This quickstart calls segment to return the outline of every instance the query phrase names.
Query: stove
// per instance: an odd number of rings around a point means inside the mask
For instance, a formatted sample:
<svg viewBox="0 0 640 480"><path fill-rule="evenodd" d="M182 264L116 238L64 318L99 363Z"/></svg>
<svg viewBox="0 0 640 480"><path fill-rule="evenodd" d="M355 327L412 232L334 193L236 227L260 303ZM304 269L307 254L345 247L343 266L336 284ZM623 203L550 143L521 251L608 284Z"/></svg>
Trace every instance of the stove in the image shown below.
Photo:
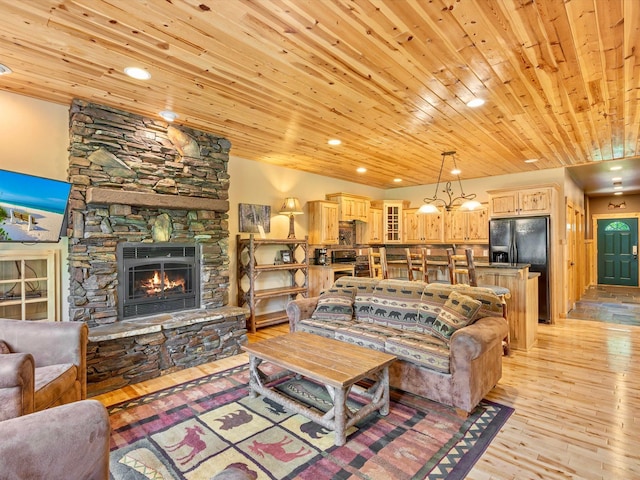
<svg viewBox="0 0 640 480"><path fill-rule="evenodd" d="M352 249L345 250L331 250L331 264L356 264L357 254L356 250Z"/></svg>

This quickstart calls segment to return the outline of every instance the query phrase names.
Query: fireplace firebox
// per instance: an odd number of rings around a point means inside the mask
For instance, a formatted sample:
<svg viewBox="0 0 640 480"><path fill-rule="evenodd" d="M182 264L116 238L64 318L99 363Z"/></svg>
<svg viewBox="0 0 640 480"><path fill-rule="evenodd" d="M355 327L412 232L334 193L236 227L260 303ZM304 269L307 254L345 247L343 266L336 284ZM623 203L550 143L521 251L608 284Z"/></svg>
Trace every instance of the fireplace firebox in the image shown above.
<svg viewBox="0 0 640 480"><path fill-rule="evenodd" d="M118 297L119 315L121 319L200 307L200 295L199 288L199 253L197 244L152 243L135 243L125 242L118 245Z"/></svg>

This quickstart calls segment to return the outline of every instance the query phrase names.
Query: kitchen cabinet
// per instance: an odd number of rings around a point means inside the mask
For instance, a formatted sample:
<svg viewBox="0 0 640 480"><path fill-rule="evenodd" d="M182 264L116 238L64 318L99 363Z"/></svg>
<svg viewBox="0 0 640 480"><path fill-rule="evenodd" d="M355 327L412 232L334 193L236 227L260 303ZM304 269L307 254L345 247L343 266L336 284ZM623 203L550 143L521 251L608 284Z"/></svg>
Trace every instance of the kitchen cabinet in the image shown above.
<svg viewBox="0 0 640 480"><path fill-rule="evenodd" d="M331 265L311 265L309 269L309 297L314 297L319 296L321 292L333 286L338 275L342 276L347 275L351 276L354 275L354 265L344 264L333 264Z"/></svg>
<svg viewBox="0 0 640 480"><path fill-rule="evenodd" d="M382 217L382 209L373 207L369 209L368 222L356 221L356 243L361 245L374 244L378 244L382 243L383 236Z"/></svg>
<svg viewBox="0 0 640 480"><path fill-rule="evenodd" d="M443 242L444 238L444 216L442 212L432 213L420 213L418 208L404 210L404 243L411 244L438 243Z"/></svg>
<svg viewBox="0 0 640 480"><path fill-rule="evenodd" d="M444 212L440 211L436 213L429 213L419 214L424 217L425 229L425 234L424 238L425 242L444 242Z"/></svg>
<svg viewBox="0 0 640 480"><path fill-rule="evenodd" d="M248 306L250 313L247 322L247 329L254 334L257 328L287 322L288 318L284 309L262 314L256 312L259 303L264 300L280 298L287 300L308 296L309 265L307 237L303 240L291 239L259 239L251 235L246 239L237 234L237 302L239 307ZM271 260L278 257L282 258L282 252L288 252L288 262L282 261L278 262ZM260 255L259 249L267 255ZM257 281L262 276L262 282Z"/></svg>
<svg viewBox="0 0 640 480"><path fill-rule="evenodd" d="M308 202L308 221L309 243L313 245L330 245L339 243L339 225L338 218L339 206L337 202L317 200Z"/></svg>
<svg viewBox="0 0 640 480"><path fill-rule="evenodd" d="M382 244L403 243L403 210L409 206L409 201L391 200L384 200L382 201L375 201L371 204L376 208L381 208L382 212L382 227L383 233Z"/></svg>
<svg viewBox="0 0 640 480"><path fill-rule="evenodd" d="M472 210L453 209L453 210L446 212L446 218L445 241L452 243L477 242L488 242L488 210L486 206Z"/></svg>
<svg viewBox="0 0 640 480"><path fill-rule="evenodd" d="M338 203L338 221L352 221L356 220L364 222L368 222L369 220L370 198L366 197L343 193L326 194L326 200L333 201Z"/></svg>
<svg viewBox="0 0 640 480"><path fill-rule="evenodd" d="M488 192L490 215L492 218L501 216L506 217L522 215L542 215L551 214L555 198L555 188L551 186L543 186L538 188L529 188L514 190L496 190Z"/></svg>
<svg viewBox="0 0 640 480"><path fill-rule="evenodd" d="M403 227L404 243L411 244L418 244L424 242L425 232L425 215L418 213L418 208L414 208L410 209L403 210Z"/></svg>
<svg viewBox="0 0 640 480"><path fill-rule="evenodd" d="M58 271L58 252L54 250L39 250L17 251L5 251L0 253L0 317L9 319L33 321L55 321L59 319L59 306L57 285Z"/></svg>

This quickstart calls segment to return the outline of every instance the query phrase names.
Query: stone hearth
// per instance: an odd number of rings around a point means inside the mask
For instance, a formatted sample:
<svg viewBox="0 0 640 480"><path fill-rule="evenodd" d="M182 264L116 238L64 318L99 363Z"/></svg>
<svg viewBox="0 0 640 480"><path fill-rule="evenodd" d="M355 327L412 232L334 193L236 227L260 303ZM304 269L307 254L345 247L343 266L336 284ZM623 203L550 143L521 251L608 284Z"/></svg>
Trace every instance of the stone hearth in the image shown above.
<svg viewBox="0 0 640 480"><path fill-rule="evenodd" d="M69 208L70 321L84 321L91 328L88 362L88 389L90 393L116 388L164 373L237 353L246 339L245 310L229 307L228 202L229 177L227 172L230 144L226 139L207 133L74 99L70 111L70 148L69 181L73 184ZM123 242L167 242L199 244L200 262L199 309L124 320L118 316L118 289L117 246Z"/></svg>

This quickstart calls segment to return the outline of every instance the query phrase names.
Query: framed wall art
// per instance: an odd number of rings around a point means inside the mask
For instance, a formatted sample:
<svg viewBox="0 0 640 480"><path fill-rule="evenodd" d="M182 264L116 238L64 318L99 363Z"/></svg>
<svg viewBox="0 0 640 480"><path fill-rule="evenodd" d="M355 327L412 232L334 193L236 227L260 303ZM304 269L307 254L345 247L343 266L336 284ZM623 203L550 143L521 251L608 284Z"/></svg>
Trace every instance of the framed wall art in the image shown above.
<svg viewBox="0 0 640 480"><path fill-rule="evenodd" d="M239 231L245 233L270 233L270 221L271 207L267 205L247 204L239 203Z"/></svg>

